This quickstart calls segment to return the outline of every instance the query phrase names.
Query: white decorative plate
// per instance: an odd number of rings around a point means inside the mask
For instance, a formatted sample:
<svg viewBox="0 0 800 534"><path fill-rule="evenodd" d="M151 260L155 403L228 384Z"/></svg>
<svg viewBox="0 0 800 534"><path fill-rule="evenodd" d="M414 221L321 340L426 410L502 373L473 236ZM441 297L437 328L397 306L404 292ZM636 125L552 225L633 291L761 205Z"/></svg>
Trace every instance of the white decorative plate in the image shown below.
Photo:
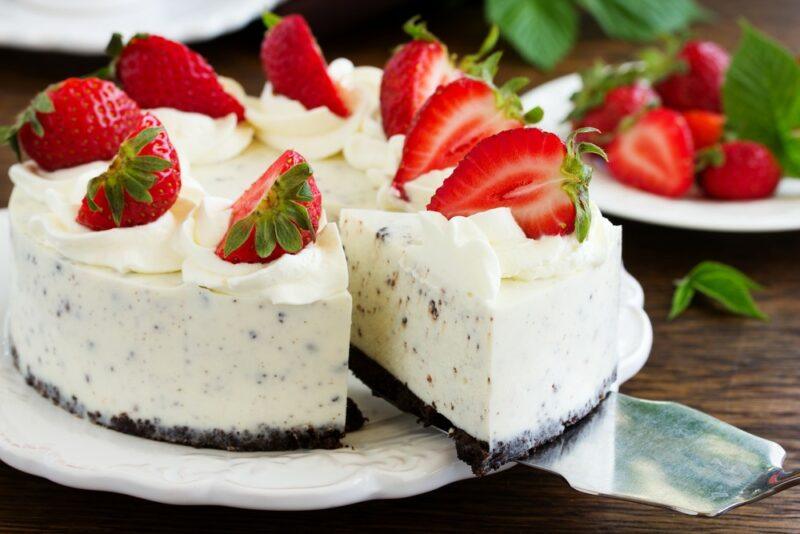
<svg viewBox="0 0 800 534"><path fill-rule="evenodd" d="M672 199L645 192L622 184L611 177L602 163L596 167L590 188L591 196L604 213L644 222L668 226L699 230L731 232L754 232L800 230L800 179L782 179L775 197L766 199L749 201L716 201L703 198L695 186L684 198ZM569 125L562 122L573 107L568 97L581 87L579 75L571 74L541 85L524 95L523 102L525 109L538 105L545 110L544 120L537 126L566 137L570 129Z"/></svg>
<svg viewBox="0 0 800 534"><path fill-rule="evenodd" d="M0 45L37 50L58 51L85 54L102 54L113 31L129 35L138 32L154 33L183 42L190 42L207 39L241 28L254 19L264 10L276 6L281 0L31 0L0 0Z"/></svg>
<svg viewBox="0 0 800 534"><path fill-rule="evenodd" d="M89 423L51 404L24 383L3 348L0 364L0 459L13 467L71 487L118 492L164 503L222 505L256 509L287 510L323 509L372 499L397 498L420 494L472 475L468 467L457 459L452 441L437 431L418 425L413 417L372 396L364 385L352 378L349 393L370 420L362 430L349 434L345 441L348 447L332 451L319 450L271 453L235 453L165 444L118 433ZM619 384L632 377L645 364L651 347L652 333L650 322L643 309L643 293L638 283L625 272L623 287L623 310L620 327L620 347L623 358L619 373ZM0 324L4 323L9 283L8 260L0 261ZM0 259L11 255L7 210L0 210Z"/></svg>

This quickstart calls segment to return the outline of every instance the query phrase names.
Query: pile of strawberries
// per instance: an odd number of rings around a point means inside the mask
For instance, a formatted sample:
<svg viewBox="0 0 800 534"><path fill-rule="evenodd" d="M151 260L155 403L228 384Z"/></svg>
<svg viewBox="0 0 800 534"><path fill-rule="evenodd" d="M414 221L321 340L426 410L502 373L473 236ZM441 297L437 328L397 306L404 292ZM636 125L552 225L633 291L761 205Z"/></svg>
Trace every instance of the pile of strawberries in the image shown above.
<svg viewBox="0 0 800 534"><path fill-rule="evenodd" d="M608 150L608 171L621 182L655 194L671 197L681 197L696 183L706 196L717 199L741 200L768 197L774 193L782 174L778 161L766 146L752 141L726 139L721 93L730 60L729 53L715 43L708 41L689 41L665 54L649 53L649 60L637 65L610 66L599 65L581 74L585 86L571 98L576 107L569 117L575 127L595 127L602 132L593 136L594 141Z"/></svg>

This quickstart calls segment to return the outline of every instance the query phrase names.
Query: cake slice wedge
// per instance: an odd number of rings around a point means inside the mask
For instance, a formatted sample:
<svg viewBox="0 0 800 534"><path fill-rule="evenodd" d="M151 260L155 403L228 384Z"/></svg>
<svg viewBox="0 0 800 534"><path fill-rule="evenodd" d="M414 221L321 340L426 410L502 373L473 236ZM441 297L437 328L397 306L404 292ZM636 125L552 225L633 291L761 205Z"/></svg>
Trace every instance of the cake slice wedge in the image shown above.
<svg viewBox="0 0 800 534"><path fill-rule="evenodd" d="M377 394L428 423L449 430L456 443L458 454L478 474L486 474L561 434L565 428L590 412L604 397L615 381L618 359L617 332L621 262L621 230L605 219L594 205L577 206L561 225L548 226L540 213L559 214L557 196L542 177L557 178L559 191L567 182L583 193L587 172L579 159L581 149L573 137L566 146L555 136L531 129L503 132L480 143L439 190L428 208L460 210L463 214L447 217L441 212L394 213L364 210L342 210L340 225L350 272L349 290L354 299L350 369ZM528 177L527 183L515 182L516 194L498 196L519 200L471 214L467 208L470 198L490 199L490 194L475 194L465 173L472 164L490 174L475 182L499 190L505 173L501 165L509 156L508 149L518 161L530 160L515 167L514 177ZM493 148L487 142L506 148L494 158L495 166L481 165L479 151ZM541 156L544 148L553 149L559 167ZM535 200L519 201L528 191L535 191ZM448 199L453 191L459 191L460 205ZM549 212L539 205L546 200L551 203Z"/></svg>

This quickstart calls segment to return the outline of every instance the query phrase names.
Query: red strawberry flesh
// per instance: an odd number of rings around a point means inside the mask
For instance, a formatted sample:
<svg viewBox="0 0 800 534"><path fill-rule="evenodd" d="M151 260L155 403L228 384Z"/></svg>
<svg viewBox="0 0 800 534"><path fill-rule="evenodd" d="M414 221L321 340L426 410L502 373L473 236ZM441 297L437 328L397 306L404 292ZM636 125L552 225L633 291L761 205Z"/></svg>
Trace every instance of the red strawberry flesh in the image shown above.
<svg viewBox="0 0 800 534"><path fill-rule="evenodd" d="M394 187L404 196L404 184L431 170L448 168L457 164L480 140L501 131L524 126L522 121L508 116L502 109L498 109L495 90L483 81L465 77L438 88L418 113L405 140L401 162L393 181Z"/></svg>
<svg viewBox="0 0 800 534"><path fill-rule="evenodd" d="M588 205L586 188L592 170L580 161L580 154L574 154L574 139L570 140L570 150L556 135L533 128L521 128L501 132L479 142L459 164L451 175L437 191L428 206L428 210L437 211L448 217L465 216L499 207L509 207L516 221L528 237L537 238L546 235L562 235L572 233L576 227L576 211L579 206L587 222L579 239L585 238L588 227ZM576 175L570 174L573 169L579 170Z"/></svg>
<svg viewBox="0 0 800 534"><path fill-rule="evenodd" d="M683 116L678 112L661 107L647 113L628 129L617 136L608 148L609 168L614 176L622 182L640 189L665 196L678 197L684 194L691 186L693 181L693 163L694 149L690 131Z"/></svg>

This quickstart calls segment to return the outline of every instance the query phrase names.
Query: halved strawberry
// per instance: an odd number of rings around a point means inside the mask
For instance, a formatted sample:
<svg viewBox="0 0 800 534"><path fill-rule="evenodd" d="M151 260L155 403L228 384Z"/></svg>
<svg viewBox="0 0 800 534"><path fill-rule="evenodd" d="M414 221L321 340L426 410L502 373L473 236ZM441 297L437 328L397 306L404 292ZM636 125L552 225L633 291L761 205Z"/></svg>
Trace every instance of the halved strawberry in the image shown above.
<svg viewBox="0 0 800 534"><path fill-rule="evenodd" d="M217 248L216 253L220 258L232 263L268 263L287 253L294 254L300 251L315 238L322 210L320 192L316 185L311 169L303 157L295 151L289 150L281 155L256 182L251 185L233 205L228 230Z"/></svg>
<svg viewBox="0 0 800 534"><path fill-rule="evenodd" d="M28 107L18 115L14 125L0 127L0 143L8 143L20 158L20 145L39 166L48 171L71 167L94 161L112 159L123 141L139 124L141 111L135 101L111 82L90 77L86 78L70 78L52 85L35 96Z"/></svg>
<svg viewBox="0 0 800 534"><path fill-rule="evenodd" d="M271 84L275 93L283 95L299 102L308 109L325 106L339 116L346 117L351 114L336 85L329 75L324 57L305 19L300 15L290 15L282 18L270 13L265 13L263 19L268 29L262 42L260 56L264 74Z"/></svg>
<svg viewBox="0 0 800 534"><path fill-rule="evenodd" d="M425 23L419 21L419 17L414 17L405 23L403 29L413 40L399 47L385 65L382 79L380 95L381 113L384 131L387 137L407 132L416 113L439 86L462 76L463 72L474 73L479 61L495 46L498 36L498 28L493 26L478 52L464 57L456 68L454 57L448 51L446 46L428 30Z"/></svg>
<svg viewBox="0 0 800 534"><path fill-rule="evenodd" d="M105 230L117 227L128 227L142 225L155 221L170 209L177 199L181 188L181 172L177 153L159 120L150 113L143 113L138 128L119 146L119 151L106 172L90 181L77 216L77 222L93 230Z"/></svg>
<svg viewBox="0 0 800 534"><path fill-rule="evenodd" d="M648 84L638 81L631 84L616 87L607 92L601 104L588 110L581 116L573 116L573 123L575 128L591 127L598 129L600 133L593 135L590 140L603 146L607 146L612 140L621 121L628 116L634 115L649 107L656 106L660 98Z"/></svg>
<svg viewBox="0 0 800 534"><path fill-rule="evenodd" d="M215 71L202 56L181 43L155 35L137 34L125 45L120 34L114 34L106 51L113 58L108 74L116 77L127 93L143 108L169 107L184 111L201 113L216 118L234 113L239 121L244 120L244 108L238 100L224 90Z"/></svg>
<svg viewBox="0 0 800 534"><path fill-rule="evenodd" d="M431 170L442 169L456 165L480 140L501 131L524 126L527 120L539 120L535 112L523 116L521 104L516 91L527 83L527 79L521 78L512 79L500 89L496 88L489 82L467 77L463 77L438 88L416 115L405 140L400 164L393 181L393 187L405 198L404 184Z"/></svg>
<svg viewBox="0 0 800 534"><path fill-rule="evenodd" d="M691 132L694 144L695 150L699 150L717 144L722 138L724 129L725 117L721 114L703 110L689 110L682 113L688 125Z"/></svg>
<svg viewBox="0 0 800 534"><path fill-rule="evenodd" d="M620 181L637 188L664 196L677 197L682 195L690 188L693 181L693 165L694 148L690 130L683 116L678 112L663 108L658 108L647 113L619 134L608 148L609 168L612 174Z"/></svg>
<svg viewBox="0 0 800 534"><path fill-rule="evenodd" d="M499 207L508 207L519 225L528 237L535 239L545 235L564 235L574 232L581 243L587 237L591 221L591 211L588 198L588 186L593 169L582 161L582 153L593 153L605 157L602 149L590 143L576 143L576 135L594 132L590 130L577 130L570 135L565 145L556 135L534 128L520 128L502 132L480 141L457 166L453 173L436 192L427 208L441 213L447 217L464 216Z"/></svg>

